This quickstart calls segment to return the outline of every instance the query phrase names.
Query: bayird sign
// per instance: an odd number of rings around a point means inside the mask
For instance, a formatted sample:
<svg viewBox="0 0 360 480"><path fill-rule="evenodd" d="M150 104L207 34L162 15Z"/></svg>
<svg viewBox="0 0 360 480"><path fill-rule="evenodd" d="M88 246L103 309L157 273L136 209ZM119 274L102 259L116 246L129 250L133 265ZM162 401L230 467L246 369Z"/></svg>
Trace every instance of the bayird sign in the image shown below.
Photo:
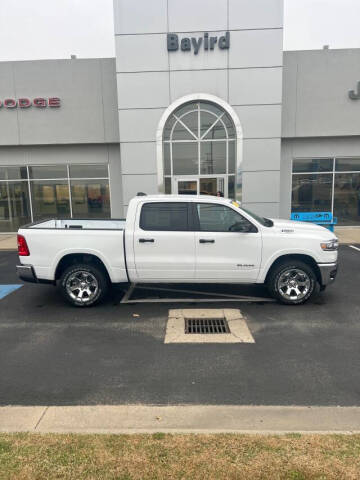
<svg viewBox="0 0 360 480"><path fill-rule="evenodd" d="M167 49L169 52L174 51L178 51L179 49L184 52L188 51L192 51L196 56L202 48L206 51L214 51L216 44L220 50L225 50L230 48L230 32L226 32L224 35L219 37L215 36L209 36L209 32L205 32L203 37L184 37L180 40L178 35L170 32L167 36Z"/></svg>

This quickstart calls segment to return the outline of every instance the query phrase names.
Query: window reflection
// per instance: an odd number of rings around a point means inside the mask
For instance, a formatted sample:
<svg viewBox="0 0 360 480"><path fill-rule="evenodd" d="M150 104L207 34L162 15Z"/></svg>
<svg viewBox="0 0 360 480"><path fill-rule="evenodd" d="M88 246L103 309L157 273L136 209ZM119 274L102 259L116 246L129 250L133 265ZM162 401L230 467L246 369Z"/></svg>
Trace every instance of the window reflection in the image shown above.
<svg viewBox="0 0 360 480"><path fill-rule="evenodd" d="M30 206L28 188L27 182L2 182L0 185L0 232L14 232L23 225L31 222Z"/></svg>
<svg viewBox="0 0 360 480"><path fill-rule="evenodd" d="M173 165L173 171L174 175L194 174L198 174L198 144L195 142L191 143L183 142L181 143L175 143L172 145Z"/></svg>
<svg viewBox="0 0 360 480"><path fill-rule="evenodd" d="M163 171L165 179L165 188L166 192L171 191L170 180L166 180L169 176L189 176L189 181L214 174L213 180L215 184L217 175L224 175L222 191L227 195L228 181L227 175L236 175L236 134L233 122L229 114L222 108L215 104L204 101L194 101L181 106L168 118L163 131ZM186 193L188 189L179 188ZM235 181L231 185L236 188Z"/></svg>
<svg viewBox="0 0 360 480"><path fill-rule="evenodd" d="M109 186L107 180L88 182L90 181L71 181L71 188L73 216L75 218L106 218L110 217L110 201Z"/></svg>
<svg viewBox="0 0 360 480"><path fill-rule="evenodd" d="M241 215L228 207L221 205L217 205L201 203L197 205L197 210L199 221L200 231L215 232L231 232L236 231L236 227L239 225L245 226L246 225L250 226L250 222Z"/></svg>
<svg viewBox="0 0 360 480"><path fill-rule="evenodd" d="M67 169L66 165L55 165L51 166L39 166L29 167L29 174L31 179L66 179L68 175L67 174Z"/></svg>
<svg viewBox="0 0 360 480"><path fill-rule="evenodd" d="M359 224L360 220L360 173L354 174L335 174L334 195L334 216L338 218L338 225L350 225Z"/></svg>
<svg viewBox="0 0 360 480"><path fill-rule="evenodd" d="M293 159L293 165L292 188L292 211L303 211L307 212L318 211L330 211L337 220L339 225L346 225L351 226L360 224L360 157L349 157L347 158L332 158ZM330 173L314 173L312 172L325 172L326 170ZM297 173L308 170L306 173Z"/></svg>
<svg viewBox="0 0 360 480"><path fill-rule="evenodd" d="M13 232L23 225L50 217L55 218L70 218L73 210L73 217L102 218L110 218L110 201L108 171L108 166L103 164L92 164L90 165L70 165L69 170L67 165L0 167L0 232ZM71 183L72 201L70 194L68 171L73 179ZM86 176L86 178L73 180L78 176ZM102 176L107 178L98 178ZM29 170L30 180L28 177Z"/></svg>
<svg viewBox="0 0 360 480"><path fill-rule="evenodd" d="M313 175L309 174L293 176L292 199L292 211L294 212L298 211L302 212L331 211L332 207L332 175L326 174Z"/></svg>
<svg viewBox="0 0 360 480"><path fill-rule="evenodd" d="M108 178L108 167L106 164L100 165L102 164L96 165L76 165L70 165L70 178Z"/></svg>
<svg viewBox="0 0 360 480"><path fill-rule="evenodd" d="M32 200L34 221L49 218L70 218L70 207L68 183L65 181L57 181L31 181Z"/></svg>
<svg viewBox="0 0 360 480"><path fill-rule="evenodd" d="M226 142L203 142L201 145L201 174L226 174Z"/></svg>
<svg viewBox="0 0 360 480"><path fill-rule="evenodd" d="M333 168L334 160L331 158L326 158L318 159L294 159L293 164L293 173L314 172L332 172Z"/></svg>

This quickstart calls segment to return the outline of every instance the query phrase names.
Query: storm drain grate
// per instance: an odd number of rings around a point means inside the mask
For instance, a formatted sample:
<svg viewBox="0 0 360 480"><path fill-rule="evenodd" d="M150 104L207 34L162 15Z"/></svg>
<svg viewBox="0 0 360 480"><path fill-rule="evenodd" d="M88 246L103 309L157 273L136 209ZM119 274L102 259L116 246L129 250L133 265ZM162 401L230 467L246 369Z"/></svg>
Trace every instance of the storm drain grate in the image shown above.
<svg viewBox="0 0 360 480"><path fill-rule="evenodd" d="M229 334L230 330L227 321L223 318L185 318L185 334Z"/></svg>

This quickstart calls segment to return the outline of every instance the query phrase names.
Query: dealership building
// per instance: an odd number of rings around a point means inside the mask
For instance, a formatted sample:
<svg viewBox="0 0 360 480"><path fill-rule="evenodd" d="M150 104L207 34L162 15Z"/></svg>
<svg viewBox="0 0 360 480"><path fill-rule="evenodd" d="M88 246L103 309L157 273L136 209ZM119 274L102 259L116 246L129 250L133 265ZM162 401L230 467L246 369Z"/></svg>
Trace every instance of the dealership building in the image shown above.
<svg viewBox="0 0 360 480"><path fill-rule="evenodd" d="M130 200L137 193L215 194L220 190L226 197L239 199L245 207L264 216L289 218L292 212L332 212L340 225L360 226L360 49L283 52L283 0L277 0L136 0L114 0L116 58L0 62L0 233L16 231L20 225L50 217L95 218L124 217Z"/></svg>

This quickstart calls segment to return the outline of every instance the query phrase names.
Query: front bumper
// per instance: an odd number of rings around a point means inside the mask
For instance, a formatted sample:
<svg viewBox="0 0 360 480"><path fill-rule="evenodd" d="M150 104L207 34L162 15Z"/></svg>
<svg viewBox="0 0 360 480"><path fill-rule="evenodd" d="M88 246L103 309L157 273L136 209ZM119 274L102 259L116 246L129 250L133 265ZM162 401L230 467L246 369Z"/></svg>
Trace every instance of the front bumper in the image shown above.
<svg viewBox="0 0 360 480"><path fill-rule="evenodd" d="M34 283L38 283L38 280L35 273L34 268L30 265L17 265L16 268L17 274L20 279L26 282Z"/></svg>
<svg viewBox="0 0 360 480"><path fill-rule="evenodd" d="M321 280L321 284L322 286L326 286L334 282L336 278L338 270L338 263L333 263L329 264L318 264L319 270L320 270Z"/></svg>

